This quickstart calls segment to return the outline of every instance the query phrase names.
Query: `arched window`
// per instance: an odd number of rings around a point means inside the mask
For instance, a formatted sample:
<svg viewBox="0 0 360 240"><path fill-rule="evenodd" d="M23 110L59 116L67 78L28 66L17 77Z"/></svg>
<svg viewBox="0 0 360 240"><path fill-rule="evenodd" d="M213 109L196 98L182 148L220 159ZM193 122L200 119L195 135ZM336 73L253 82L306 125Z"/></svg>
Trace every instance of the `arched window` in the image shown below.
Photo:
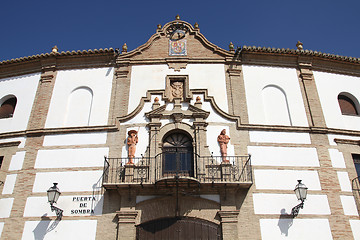
<svg viewBox="0 0 360 240"><path fill-rule="evenodd" d="M90 121L91 112L93 96L93 93L91 89L87 87L80 87L71 92L71 93L68 100L67 112L65 116L65 126L88 126Z"/></svg>
<svg viewBox="0 0 360 240"><path fill-rule="evenodd" d="M13 117L14 112L16 107L17 102L17 98L13 96L4 101L1 105L0 110L0 119L5 118L9 118Z"/></svg>
<svg viewBox="0 0 360 240"><path fill-rule="evenodd" d="M268 85L262 90L262 94L264 109L265 116L267 124L282 125L292 125L289 109L287 98L285 92L280 88L274 85Z"/></svg>
<svg viewBox="0 0 360 240"><path fill-rule="evenodd" d="M169 134L164 138L163 143L163 177L169 176L173 176L177 175L182 176L193 176L194 174L193 148L192 140L190 136L182 132L174 132Z"/></svg>
<svg viewBox="0 0 360 240"><path fill-rule="evenodd" d="M358 102L356 98L350 94L348 93L340 93L338 96L338 101L341 111L343 115L359 115L358 112L357 105L358 107Z"/></svg>

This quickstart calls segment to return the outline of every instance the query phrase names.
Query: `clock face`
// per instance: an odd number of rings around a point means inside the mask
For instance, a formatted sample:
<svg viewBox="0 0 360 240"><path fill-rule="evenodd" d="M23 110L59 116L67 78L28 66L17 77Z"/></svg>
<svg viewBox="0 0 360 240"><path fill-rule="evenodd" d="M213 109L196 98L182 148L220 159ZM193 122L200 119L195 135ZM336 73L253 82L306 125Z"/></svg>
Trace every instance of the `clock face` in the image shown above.
<svg viewBox="0 0 360 240"><path fill-rule="evenodd" d="M170 40L175 41L179 40L185 37L185 31L178 29L176 29L176 30L172 32L170 36Z"/></svg>

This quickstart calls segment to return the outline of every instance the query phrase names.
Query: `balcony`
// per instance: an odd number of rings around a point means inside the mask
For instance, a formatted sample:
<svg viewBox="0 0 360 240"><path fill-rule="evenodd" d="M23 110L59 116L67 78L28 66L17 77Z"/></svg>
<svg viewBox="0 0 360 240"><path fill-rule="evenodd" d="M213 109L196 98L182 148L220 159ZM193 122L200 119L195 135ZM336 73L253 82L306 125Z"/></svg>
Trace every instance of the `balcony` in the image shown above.
<svg viewBox="0 0 360 240"><path fill-rule="evenodd" d="M114 189L131 186L170 186L176 184L196 185L198 186L202 185L221 186L225 184L230 185L238 185L245 188L249 188L253 183L252 174L251 159L250 155L238 156L227 156L225 160L220 156L199 156L195 154L183 153L164 153L159 154L154 157L141 157L133 159L134 164L128 164L128 158L111 158L105 157L103 181L103 186L107 189Z"/></svg>

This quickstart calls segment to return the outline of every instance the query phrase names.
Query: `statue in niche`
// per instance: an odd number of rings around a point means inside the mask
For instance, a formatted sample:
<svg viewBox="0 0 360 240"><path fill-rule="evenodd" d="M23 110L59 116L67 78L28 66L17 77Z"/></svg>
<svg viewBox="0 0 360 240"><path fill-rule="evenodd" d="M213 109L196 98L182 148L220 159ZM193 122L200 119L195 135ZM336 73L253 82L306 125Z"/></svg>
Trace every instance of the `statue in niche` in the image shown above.
<svg viewBox="0 0 360 240"><path fill-rule="evenodd" d="M229 143L230 139L231 138L227 135L226 134L226 129L223 129L217 139L218 142L220 146L220 150L222 158L222 162L225 163L229 163L229 160L226 159L227 155L227 144Z"/></svg>
<svg viewBox="0 0 360 240"><path fill-rule="evenodd" d="M134 164L133 159L135 156L136 149L136 145L138 142L138 131L134 130L130 130L128 133L127 141L128 149L128 160L127 164Z"/></svg>
<svg viewBox="0 0 360 240"><path fill-rule="evenodd" d="M172 81L171 84L171 94L173 98L182 98L183 96L183 82L181 81Z"/></svg>

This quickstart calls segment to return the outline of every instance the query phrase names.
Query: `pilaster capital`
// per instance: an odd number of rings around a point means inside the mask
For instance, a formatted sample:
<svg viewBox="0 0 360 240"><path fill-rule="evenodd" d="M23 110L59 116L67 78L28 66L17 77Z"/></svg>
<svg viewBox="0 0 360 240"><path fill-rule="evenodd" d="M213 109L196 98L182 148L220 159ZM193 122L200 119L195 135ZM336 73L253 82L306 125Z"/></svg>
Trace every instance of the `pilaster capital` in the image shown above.
<svg viewBox="0 0 360 240"><path fill-rule="evenodd" d="M239 210L235 210L231 211L227 210L220 210L219 212L218 210L218 215L219 215L221 219L221 223L237 223L238 221Z"/></svg>
<svg viewBox="0 0 360 240"><path fill-rule="evenodd" d="M138 215L138 211L125 210L123 211L118 211L116 212L118 220L118 223L129 223L134 224L136 223L136 219Z"/></svg>
<svg viewBox="0 0 360 240"><path fill-rule="evenodd" d="M241 69L228 69L227 72L228 72L230 77L239 77L241 73Z"/></svg>

